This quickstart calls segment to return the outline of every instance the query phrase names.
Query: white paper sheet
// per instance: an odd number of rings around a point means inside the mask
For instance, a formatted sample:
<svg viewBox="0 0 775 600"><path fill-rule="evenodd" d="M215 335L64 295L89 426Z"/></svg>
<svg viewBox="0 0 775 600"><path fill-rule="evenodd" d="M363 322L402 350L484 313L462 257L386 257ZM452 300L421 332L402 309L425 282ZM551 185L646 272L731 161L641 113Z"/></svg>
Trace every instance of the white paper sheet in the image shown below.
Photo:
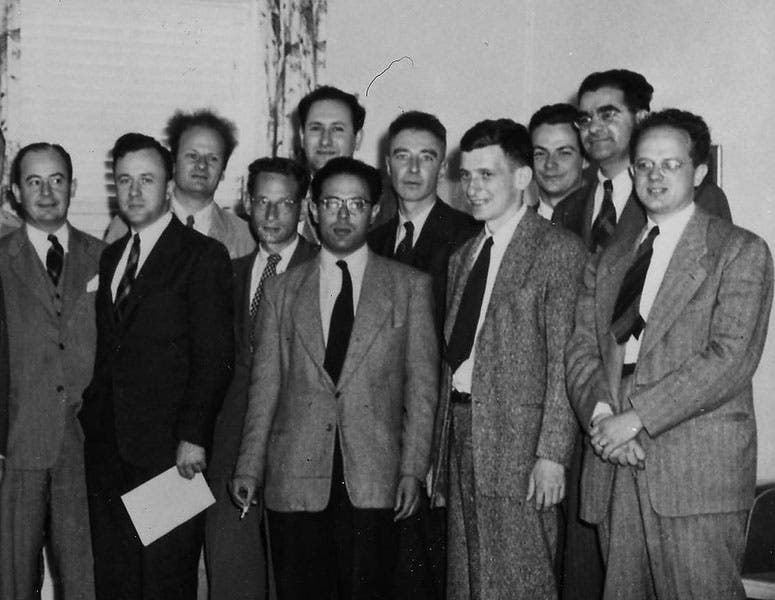
<svg viewBox="0 0 775 600"><path fill-rule="evenodd" d="M147 546L170 531L198 514L215 502L214 498L202 474L198 472L192 480L184 479L174 466L127 493L121 497L143 545Z"/></svg>

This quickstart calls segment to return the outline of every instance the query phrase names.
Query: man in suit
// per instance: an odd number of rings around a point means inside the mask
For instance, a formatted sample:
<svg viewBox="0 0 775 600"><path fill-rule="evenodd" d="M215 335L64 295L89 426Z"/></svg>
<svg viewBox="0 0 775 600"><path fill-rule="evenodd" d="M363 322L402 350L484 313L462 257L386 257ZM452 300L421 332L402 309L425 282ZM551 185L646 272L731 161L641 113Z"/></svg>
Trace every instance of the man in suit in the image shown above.
<svg viewBox="0 0 775 600"><path fill-rule="evenodd" d="M7 314L11 374L10 417L4 474L0 488L0 598L36 598L41 585L39 560L44 543L49 547L56 587L63 598L94 599L91 546L83 456L83 434L76 416L93 367L96 336L94 308L99 256L105 244L71 226L67 220L69 206L76 187L69 154L58 144L37 143L22 147L13 164L11 178L13 190L23 210L25 225L0 241L0 277L3 281Z"/></svg>
<svg viewBox="0 0 775 600"><path fill-rule="evenodd" d="M250 216L253 229L259 241L259 248L249 255L233 261L236 354L234 376L215 425L212 456L206 475L217 501L206 514L206 552L210 595L211 599L253 600L266 597L267 580L266 557L262 535L262 507L254 508L240 520L227 488L231 480L238 455L248 398L248 390L253 349L258 340L254 338L254 323L266 280L313 258L318 249L297 233L301 205L309 185L309 177L304 168L291 159L279 158L259 158L248 167L248 197L245 202L245 210Z"/></svg>
<svg viewBox="0 0 775 600"><path fill-rule="evenodd" d="M531 117L528 127L533 147L533 159L535 180L538 190L539 202L537 206L537 213L550 221L558 203L584 185L584 170L587 166L578 130L574 125L579 116L578 110L571 104L562 104L544 105Z"/></svg>
<svg viewBox="0 0 775 600"><path fill-rule="evenodd" d="M438 354L433 322L430 276L374 254L366 246L367 229L377 213L381 184L379 171L359 161L342 157L330 160L316 175L312 183L313 213L319 225L323 245L317 259L267 282L259 309L258 346L254 357L245 426L234 482L235 500L245 508L256 493L263 493L265 501L279 598L391 598L391 581L397 553L397 522L416 513L428 469L438 380Z"/></svg>
<svg viewBox="0 0 775 600"><path fill-rule="evenodd" d="M708 213L693 203L694 188L706 174L710 137L705 121L693 114L671 109L646 117L634 136L633 155L636 192L647 212L646 226L629 226L614 243L587 265L576 314L576 328L567 349L568 385L573 403L590 441L585 448L581 518L598 525L607 562L604 599L687 598L719 599L746 598L740 579L746 517L755 493L756 438L751 379L762 353L772 300L773 270L771 255L763 239Z"/></svg>
<svg viewBox="0 0 775 600"><path fill-rule="evenodd" d="M219 241L226 247L232 259L247 255L255 249L255 242L247 223L233 212L220 207L214 200L216 190L222 180L229 159L237 144L235 124L206 108L192 113L176 112L168 121L165 132L170 149L174 158L174 187L172 193L171 209L181 222L201 233ZM105 242L112 243L126 235L128 226L120 211L111 222L105 235Z"/></svg>
<svg viewBox="0 0 775 600"><path fill-rule="evenodd" d="M556 599L553 559L557 530L555 506L564 496L565 467L569 464L576 425L565 391L564 348L572 327L572 316L586 252L576 237L541 218L524 203L524 192L532 180L532 149L528 129L508 119L482 121L467 131L461 141L461 181L474 217L485 223L485 229L450 258L448 308L444 332L445 350L441 402L434 439L433 504L446 502L448 514L448 551L447 590L449 599L519 598Z"/></svg>
<svg viewBox="0 0 775 600"><path fill-rule="evenodd" d="M632 133L635 127L649 112L653 88L641 74L622 69L591 73L581 84L578 91L579 117L576 122L587 157L598 167L597 181L587 189L583 187L557 205L552 220L581 236L589 250L595 252L611 243L621 223L636 223L641 227L645 222L645 211L633 191L629 154ZM696 189L695 200L706 211L731 221L728 202L723 192L712 182L700 181Z"/></svg>
<svg viewBox="0 0 775 600"><path fill-rule="evenodd" d="M120 137L112 150L114 175L121 212L131 228L129 233L106 249L100 261L100 285L96 301L98 337L93 379L85 393L81 418L86 436L86 470L95 559L95 580L98 599L191 599L196 597L197 569L203 532L203 515L199 515L146 547L142 547L119 496L175 465L181 476L190 479L205 469L215 418L232 375L234 346L231 265L223 245L181 224L169 211L168 193L172 174L172 156L154 139L134 132Z"/></svg>

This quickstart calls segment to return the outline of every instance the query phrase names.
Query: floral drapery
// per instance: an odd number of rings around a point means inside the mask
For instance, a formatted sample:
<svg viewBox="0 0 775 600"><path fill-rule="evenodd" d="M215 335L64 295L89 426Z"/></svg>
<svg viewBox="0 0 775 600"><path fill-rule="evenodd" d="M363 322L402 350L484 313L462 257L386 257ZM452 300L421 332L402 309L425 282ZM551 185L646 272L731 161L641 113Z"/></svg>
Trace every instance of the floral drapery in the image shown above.
<svg viewBox="0 0 775 600"><path fill-rule="evenodd" d="M7 141L5 156L14 156L19 148L18 135L15 128L12 124L19 121L19 111L20 95L19 91L21 58L20 19L20 10L21 0L1 0L0 5L0 126ZM8 172L7 168L3 179L7 182Z"/></svg>
<svg viewBox="0 0 775 600"><path fill-rule="evenodd" d="M325 21L327 13L327 0L259 0L265 64L267 77L267 95L268 107L267 138L272 156L294 157L294 130L292 116L300 99L317 86L325 65Z"/></svg>

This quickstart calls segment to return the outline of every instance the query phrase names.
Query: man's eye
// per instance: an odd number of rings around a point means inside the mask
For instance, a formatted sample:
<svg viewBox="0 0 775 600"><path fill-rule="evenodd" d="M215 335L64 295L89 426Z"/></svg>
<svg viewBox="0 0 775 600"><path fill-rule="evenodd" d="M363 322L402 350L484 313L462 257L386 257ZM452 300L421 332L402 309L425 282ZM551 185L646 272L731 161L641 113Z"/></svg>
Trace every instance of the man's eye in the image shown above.
<svg viewBox="0 0 775 600"><path fill-rule="evenodd" d="M482 172L482 178L484 179L488 179L492 176L492 172L485 170L483 171Z"/></svg>
<svg viewBox="0 0 775 600"><path fill-rule="evenodd" d="M533 156L535 161L536 160L545 160L547 156L546 152L540 151L535 151Z"/></svg>

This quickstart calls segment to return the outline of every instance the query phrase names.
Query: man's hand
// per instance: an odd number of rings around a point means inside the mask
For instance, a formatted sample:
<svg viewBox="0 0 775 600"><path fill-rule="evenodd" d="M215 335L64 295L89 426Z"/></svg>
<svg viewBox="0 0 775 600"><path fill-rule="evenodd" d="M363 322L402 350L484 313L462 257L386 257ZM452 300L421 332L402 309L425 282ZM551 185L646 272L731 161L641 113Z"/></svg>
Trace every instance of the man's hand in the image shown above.
<svg viewBox="0 0 775 600"><path fill-rule="evenodd" d="M537 459L529 478L528 494L526 500L529 502L535 495L535 506L537 510L545 510L558 503L564 498L565 492L565 478L564 467L560 464L545 458Z"/></svg>
<svg viewBox="0 0 775 600"><path fill-rule="evenodd" d="M635 438L643 427L641 420L635 411L631 409L620 414L603 418L595 422L590 432L593 449L602 459L607 461L614 450Z"/></svg>
<svg viewBox="0 0 775 600"><path fill-rule="evenodd" d="M192 479L196 473L202 472L206 467L206 456L205 449L198 445L185 441L181 440L178 446L176 456L176 465L180 475L187 479Z"/></svg>
<svg viewBox="0 0 775 600"><path fill-rule="evenodd" d="M395 514L394 521L403 520L415 514L419 508L421 499L421 486L418 479L409 475L405 475L401 477L398 485L394 509Z"/></svg>
<svg viewBox="0 0 775 600"><path fill-rule="evenodd" d="M255 477L247 476L236 476L231 480L230 491L231 495L234 502L238 507L246 511L251 504L257 504L256 494L258 486L258 481Z"/></svg>
<svg viewBox="0 0 775 600"><path fill-rule="evenodd" d="M623 466L628 466L635 467L642 470L645 469L645 462L646 454L644 449L636 439L633 439L619 447L611 453L608 460L613 464Z"/></svg>

